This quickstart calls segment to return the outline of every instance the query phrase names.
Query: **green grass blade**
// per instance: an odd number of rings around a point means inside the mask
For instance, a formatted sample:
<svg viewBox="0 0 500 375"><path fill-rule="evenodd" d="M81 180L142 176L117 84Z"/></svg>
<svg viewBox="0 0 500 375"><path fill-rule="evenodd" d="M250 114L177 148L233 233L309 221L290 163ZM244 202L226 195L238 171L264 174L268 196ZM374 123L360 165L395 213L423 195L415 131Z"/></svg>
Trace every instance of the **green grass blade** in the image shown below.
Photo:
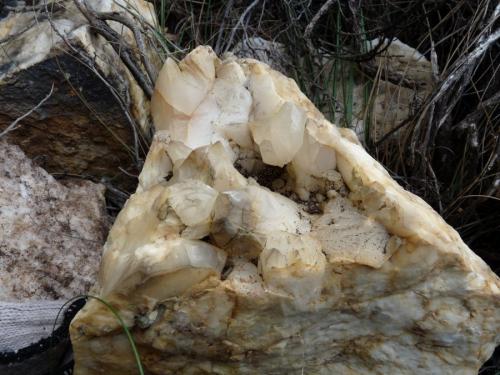
<svg viewBox="0 0 500 375"><path fill-rule="evenodd" d="M121 317L119 313L113 306L103 299L99 297L91 295L81 295L71 299L65 303L61 307L57 315L53 325L52 334L52 338L51 347L53 344L53 334L56 329L57 322L59 319L61 313L67 305L72 303L77 300L83 298L94 299L106 306L117 319L126 335L131 347L139 374L144 375L144 371L138 350L132 335L129 329Z"/></svg>

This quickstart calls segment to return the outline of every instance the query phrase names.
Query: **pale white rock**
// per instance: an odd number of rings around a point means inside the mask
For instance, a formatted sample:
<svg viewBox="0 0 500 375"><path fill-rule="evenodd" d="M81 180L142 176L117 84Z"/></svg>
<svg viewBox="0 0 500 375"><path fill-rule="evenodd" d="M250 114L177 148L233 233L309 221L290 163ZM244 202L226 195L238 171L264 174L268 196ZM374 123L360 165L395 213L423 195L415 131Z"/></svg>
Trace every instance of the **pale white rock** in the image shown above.
<svg viewBox="0 0 500 375"><path fill-rule="evenodd" d="M336 121L340 124L345 124L346 116L345 104L349 93L342 89L349 78L345 72L352 68L354 75L354 83L352 93L352 122L347 125L352 127L363 142L368 137L373 141L378 141L389 132L394 129L415 112L423 104L435 85L435 80L432 73L434 68L429 60L415 48L404 43L396 38L383 40L381 46L382 52L376 55L373 59L368 61L371 66L374 85L367 85L366 76L356 74L357 69L344 62L344 69L339 69L340 60L324 59L318 62L323 81L329 85L333 85L334 64L337 64L336 73L337 79L335 83L336 89L328 86L324 91L336 91L336 107L334 111ZM235 46L233 52L237 57L252 58L262 61L282 73L286 73L290 58L282 44L257 37L249 37L244 39ZM380 43L378 38L366 42L367 51L371 50ZM370 99L370 107L366 108L366 101L367 95ZM324 111L331 111L330 105L326 105Z"/></svg>
<svg viewBox="0 0 500 375"><path fill-rule="evenodd" d="M384 48L384 53L375 57L376 63L382 65L382 68L387 69L391 72L396 72L401 74L404 78L415 82L415 85L425 87L428 91L432 86L432 70L430 61L416 49L404 43L395 37L394 39L389 40L387 39L383 40L382 48ZM379 42L379 38L369 41L369 50L375 47Z"/></svg>
<svg viewBox="0 0 500 375"><path fill-rule="evenodd" d="M208 271L219 275L225 263L226 258L226 254L222 251L202 241L191 240L178 238L170 240L159 238L155 242L146 244L138 248L134 252L134 256L137 261L136 269L149 276L148 281L142 285L143 289L142 298L146 298L160 300L178 295L200 280L196 277ZM188 274L189 278L182 275L183 272ZM197 270L193 275L188 271ZM179 275L184 276L179 283ZM125 285L128 280L124 280Z"/></svg>
<svg viewBox="0 0 500 375"><path fill-rule="evenodd" d="M327 121L298 88L295 82L253 59L218 59L208 47L198 47L179 64L169 60L163 69L169 80L158 80L153 99L153 113L158 131L140 177L140 185L118 216L106 243L95 293L115 307L131 330L145 369L154 374L475 374L500 340L500 280L429 205L397 184L380 164L367 154L352 131L339 129ZM107 307L91 299L70 325L76 361L75 374L134 374L136 370L130 347L118 321Z"/></svg>
<svg viewBox="0 0 500 375"><path fill-rule="evenodd" d="M232 140L242 147L252 148L252 143L248 123L252 100L250 92L244 86L245 76L241 67L233 62L221 63L212 51L198 50L178 65L169 58L160 72L152 102L152 112L157 128L166 130L173 141L179 142L184 149L172 151L177 155L173 158L174 163L186 157L188 151L220 141L229 149L227 141Z"/></svg>
<svg viewBox="0 0 500 375"><path fill-rule="evenodd" d="M370 137L375 141L379 140L390 131L394 129L416 112L430 94L435 84L433 78L431 62L416 49L402 42L396 38L390 41L385 39L383 47L386 48L383 53L374 57L374 66L381 71L381 77L372 94L373 98L371 117ZM355 131L362 137L366 130L358 126ZM378 39L369 42L372 47L378 44ZM360 103L364 92L358 91L358 96Z"/></svg>
<svg viewBox="0 0 500 375"><path fill-rule="evenodd" d="M250 91L245 87L246 79L245 75L241 67L236 63L231 61L226 63L221 63L216 71L217 79L214 84L212 94L220 111L219 116L215 124L217 131L221 133L221 139L233 139L239 146L250 148L252 145L248 128L248 124L252 103L252 97Z"/></svg>
<svg viewBox="0 0 500 375"><path fill-rule="evenodd" d="M189 180L169 186L167 192L165 193L169 195L168 203L180 220L187 228L182 232L182 236L194 239L200 239L210 234L210 228L217 198L218 192L209 186L197 180Z"/></svg>
<svg viewBox="0 0 500 375"><path fill-rule="evenodd" d="M105 208L104 186L83 180L72 180L58 181L28 159L18 147L0 141L0 304L4 301L49 300L68 299L88 292L95 279L108 226L108 220Z"/></svg>
<svg viewBox="0 0 500 375"><path fill-rule="evenodd" d="M368 138L373 141L381 140L386 134L392 131L397 131L397 126L414 114L430 94L435 84L433 77L431 62L415 48L408 45L395 38L391 40L385 39L381 45L382 51L371 60L367 62L373 71L369 74L375 79L369 86L365 77L354 74L354 83L352 93L352 123L348 124L356 133L363 142ZM337 89L337 101L340 105L335 112L335 119L341 123L345 120L345 111L342 107L350 93ZM325 62L324 73L324 79L330 79L334 65L334 61ZM345 73L342 77L338 72L336 87L341 87L349 79ZM379 44L378 38L368 42L368 50L372 49ZM346 69L356 69L351 66ZM369 105L367 108L367 99L369 99Z"/></svg>
<svg viewBox="0 0 500 375"><path fill-rule="evenodd" d="M185 60L178 65L171 59L167 60L157 79L157 88L162 88L156 92L159 93L161 99L175 110L180 112L185 115L191 115L203 100L212 86L215 76L215 69L213 61L216 57L213 52L200 50L192 54Z"/></svg>
<svg viewBox="0 0 500 375"><path fill-rule="evenodd" d="M201 182L197 180L187 181L178 183L170 186L167 191L169 198L169 203L185 225L189 226L198 225L198 224L211 221L212 212L218 195L217 191Z"/></svg>
<svg viewBox="0 0 500 375"><path fill-rule="evenodd" d="M188 179L198 179L213 187L216 190L221 192L227 190L244 187L248 184L247 180L238 172L234 166L234 156L231 150L222 143L218 142L209 146L205 146L191 152L180 162L178 167L174 169L174 173L172 178L172 182L181 181ZM174 146L178 147L178 143Z"/></svg>

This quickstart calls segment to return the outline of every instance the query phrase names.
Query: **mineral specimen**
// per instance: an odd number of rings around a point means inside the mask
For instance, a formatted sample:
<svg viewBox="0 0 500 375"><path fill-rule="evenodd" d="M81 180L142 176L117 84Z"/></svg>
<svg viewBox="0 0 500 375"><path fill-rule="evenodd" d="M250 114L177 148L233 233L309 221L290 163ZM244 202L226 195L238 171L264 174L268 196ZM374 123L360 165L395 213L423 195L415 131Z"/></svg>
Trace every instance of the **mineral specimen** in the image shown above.
<svg viewBox="0 0 500 375"><path fill-rule="evenodd" d="M351 131L332 126L300 91L295 82L256 60L228 57L221 61L208 47L198 47L178 64L169 59L161 71L152 101L152 112L157 132L141 175L137 192L128 200L109 234L94 294L113 305L132 332L147 374L475 374L500 340L500 280L429 205L397 184L380 164L367 154ZM71 324L71 333L76 359L76 374L135 374L137 370L124 330L107 306L92 298Z"/></svg>

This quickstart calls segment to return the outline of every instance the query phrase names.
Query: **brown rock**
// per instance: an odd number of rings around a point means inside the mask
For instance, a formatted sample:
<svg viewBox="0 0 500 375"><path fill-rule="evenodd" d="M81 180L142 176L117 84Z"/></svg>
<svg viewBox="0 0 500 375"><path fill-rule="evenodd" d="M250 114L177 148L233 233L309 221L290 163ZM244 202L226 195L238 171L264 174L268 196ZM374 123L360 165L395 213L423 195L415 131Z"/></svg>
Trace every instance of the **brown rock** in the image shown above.
<svg viewBox="0 0 500 375"><path fill-rule="evenodd" d="M19 145L30 158L34 159L50 173L74 175L99 179L105 177L121 188L133 187L133 180L120 171L119 167L134 173L139 163L134 151L133 124L126 118L124 109L129 111L139 133L146 130L149 125L147 100L116 53L104 39L93 32L85 19L71 1L63 1L50 9L51 25L44 8L33 11L28 7L19 12L12 12L0 21L0 38L3 42L0 56L0 132L14 120L36 106L49 92L54 84L53 94L42 106L20 123L16 130L5 135L10 143ZM112 1L100 1L90 4L98 11L120 11L119 4ZM140 0L133 2L122 2L145 8L148 4ZM89 68L88 63L95 65L95 71ZM146 18L149 12L143 11ZM80 52L75 53L72 47Z"/></svg>

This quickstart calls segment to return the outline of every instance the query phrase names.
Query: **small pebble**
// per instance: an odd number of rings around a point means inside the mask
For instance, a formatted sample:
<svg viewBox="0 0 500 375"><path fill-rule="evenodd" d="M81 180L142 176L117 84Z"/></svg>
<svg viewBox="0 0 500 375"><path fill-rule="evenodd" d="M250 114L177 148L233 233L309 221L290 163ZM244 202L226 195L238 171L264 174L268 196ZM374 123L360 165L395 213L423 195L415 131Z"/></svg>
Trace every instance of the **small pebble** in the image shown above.
<svg viewBox="0 0 500 375"><path fill-rule="evenodd" d="M310 196L310 192L303 188L300 188L296 191L299 197L302 201L308 201Z"/></svg>

